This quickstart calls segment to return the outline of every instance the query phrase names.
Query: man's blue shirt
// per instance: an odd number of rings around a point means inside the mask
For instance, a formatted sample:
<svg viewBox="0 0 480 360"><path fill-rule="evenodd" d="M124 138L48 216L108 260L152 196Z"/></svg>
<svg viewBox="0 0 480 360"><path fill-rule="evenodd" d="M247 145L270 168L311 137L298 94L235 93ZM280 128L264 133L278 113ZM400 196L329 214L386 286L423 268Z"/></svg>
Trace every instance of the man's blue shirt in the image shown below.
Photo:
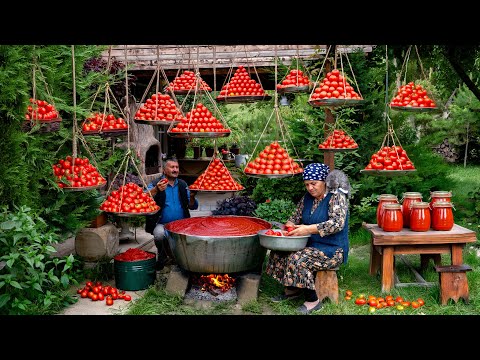
<svg viewBox="0 0 480 360"><path fill-rule="evenodd" d="M162 215L160 223L165 224L176 220L183 219L183 210L181 205L178 187L178 179L175 179L174 185L172 187L169 183L165 191L166 198L164 209L161 209ZM155 187L158 181L156 180L147 185L147 191L149 191ZM198 209L198 202L195 198L195 203L192 210ZM187 187L187 197L190 201L190 191Z"/></svg>

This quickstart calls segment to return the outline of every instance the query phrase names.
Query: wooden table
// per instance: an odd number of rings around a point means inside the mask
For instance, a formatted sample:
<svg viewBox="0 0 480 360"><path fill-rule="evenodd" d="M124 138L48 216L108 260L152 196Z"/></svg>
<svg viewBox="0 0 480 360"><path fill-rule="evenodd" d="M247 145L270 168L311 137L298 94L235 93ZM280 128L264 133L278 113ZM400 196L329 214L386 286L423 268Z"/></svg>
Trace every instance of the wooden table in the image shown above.
<svg viewBox="0 0 480 360"><path fill-rule="evenodd" d="M389 292L394 285L394 256L402 254L420 254L422 258L422 264L425 264L425 259L428 263L428 258L433 256L436 265L441 265L440 254L450 254L451 260L451 265L459 265L463 264L463 249L466 243L476 242L476 233L473 231L455 224L453 228L449 231L441 231L429 230L425 232L417 232L404 228L398 232L386 232L379 228L377 224L368 224L364 223L363 227L371 233L371 240L370 263L369 271L370 275L376 275L381 265L382 287L382 292Z"/></svg>

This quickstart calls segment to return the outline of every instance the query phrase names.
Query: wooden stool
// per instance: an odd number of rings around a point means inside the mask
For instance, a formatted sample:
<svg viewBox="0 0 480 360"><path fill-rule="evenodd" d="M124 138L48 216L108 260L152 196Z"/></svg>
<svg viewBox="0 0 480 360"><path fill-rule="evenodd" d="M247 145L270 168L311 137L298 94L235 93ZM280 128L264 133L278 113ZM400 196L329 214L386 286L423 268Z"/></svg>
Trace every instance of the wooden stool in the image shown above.
<svg viewBox="0 0 480 360"><path fill-rule="evenodd" d="M315 279L315 287L317 296L321 302L326 298L328 298L337 305L338 303L338 297L339 293L338 288L338 284L337 271L339 267L331 269L317 271Z"/></svg>
<svg viewBox="0 0 480 360"><path fill-rule="evenodd" d="M458 302L459 298L463 298L466 304L469 302L469 294L468 283L466 275L466 271L470 271L473 269L469 266L464 264L462 265L436 266L435 267L436 272L439 273L440 299L442 305L446 305L450 298L457 302Z"/></svg>

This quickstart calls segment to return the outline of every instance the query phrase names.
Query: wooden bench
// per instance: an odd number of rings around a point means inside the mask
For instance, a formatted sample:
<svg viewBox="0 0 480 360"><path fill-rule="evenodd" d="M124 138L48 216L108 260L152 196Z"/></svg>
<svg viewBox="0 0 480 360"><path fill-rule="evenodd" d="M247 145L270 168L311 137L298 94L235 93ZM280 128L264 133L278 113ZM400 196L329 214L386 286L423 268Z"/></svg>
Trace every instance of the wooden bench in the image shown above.
<svg viewBox="0 0 480 360"><path fill-rule="evenodd" d="M460 265L436 266L435 267L436 272L439 273L440 300L442 305L446 305L449 299L453 299L457 303L459 298L463 298L466 304L469 302L469 292L468 283L466 275L466 271L471 271L472 269L470 266L464 264Z"/></svg>
<svg viewBox="0 0 480 360"><path fill-rule="evenodd" d="M339 295L338 284L337 272L339 268L337 266L336 268L318 271L317 271L315 279L315 287L318 299L322 302L325 298L329 298L333 303L338 304L338 299Z"/></svg>

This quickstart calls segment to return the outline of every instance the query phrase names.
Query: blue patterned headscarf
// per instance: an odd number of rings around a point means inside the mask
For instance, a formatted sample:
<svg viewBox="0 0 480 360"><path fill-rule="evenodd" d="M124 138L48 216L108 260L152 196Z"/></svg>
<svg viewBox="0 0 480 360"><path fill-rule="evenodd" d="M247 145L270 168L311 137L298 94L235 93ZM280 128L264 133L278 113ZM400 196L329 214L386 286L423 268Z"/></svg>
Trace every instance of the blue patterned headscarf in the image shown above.
<svg viewBox="0 0 480 360"><path fill-rule="evenodd" d="M303 175L303 180L310 180L325 181L326 178L330 170L329 166L322 163L311 163L304 168Z"/></svg>

